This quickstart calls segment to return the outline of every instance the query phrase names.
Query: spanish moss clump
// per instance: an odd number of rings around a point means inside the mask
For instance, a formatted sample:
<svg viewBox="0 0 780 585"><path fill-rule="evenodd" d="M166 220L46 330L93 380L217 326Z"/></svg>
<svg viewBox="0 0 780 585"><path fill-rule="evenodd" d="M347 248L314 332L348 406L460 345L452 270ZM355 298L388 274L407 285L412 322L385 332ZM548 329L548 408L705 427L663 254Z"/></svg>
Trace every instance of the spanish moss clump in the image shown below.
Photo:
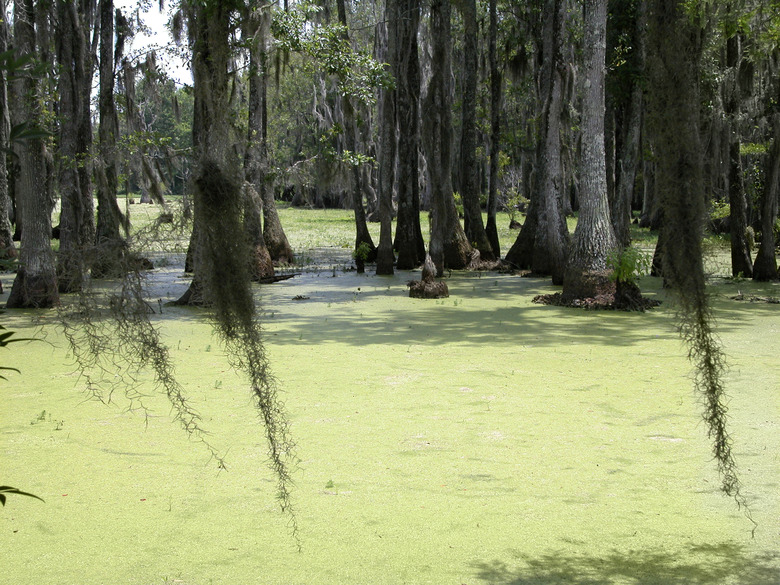
<svg viewBox="0 0 780 585"><path fill-rule="evenodd" d="M104 299L90 289L85 288L76 298L75 303L62 305L59 310L59 317L76 364L90 395L104 403L111 403L115 392L120 389L133 408L139 408L145 413L144 396L139 390L139 374L148 369L152 371L155 384L167 397L173 408L173 416L187 433L202 442L221 468L225 468L224 460L208 440L206 431L201 427L201 417L188 402L183 388L176 379L175 371L168 349L162 341L159 330L150 322L149 315L155 311L143 297L143 275L135 270L128 270L116 289Z"/></svg>
<svg viewBox="0 0 780 585"><path fill-rule="evenodd" d="M215 327L224 341L231 365L247 375L256 405L263 421L269 448L270 464L277 477L277 494L282 510L288 512L292 519L293 535L297 537L297 527L291 503L292 478L290 472L290 462L294 461L293 445L283 404L278 399L276 382L271 374L261 336L261 327L257 317L251 285L248 241L235 235L243 233L241 186L230 180L215 163L205 163L196 182L196 205L201 233L200 246L201 262L200 269L204 298L213 312Z"/></svg>

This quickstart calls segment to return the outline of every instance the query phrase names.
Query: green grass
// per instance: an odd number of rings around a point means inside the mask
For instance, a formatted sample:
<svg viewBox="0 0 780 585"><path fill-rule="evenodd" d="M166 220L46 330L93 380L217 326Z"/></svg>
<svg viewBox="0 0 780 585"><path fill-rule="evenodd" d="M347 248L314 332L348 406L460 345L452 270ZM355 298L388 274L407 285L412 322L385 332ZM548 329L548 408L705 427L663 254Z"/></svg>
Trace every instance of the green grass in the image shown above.
<svg viewBox="0 0 780 585"><path fill-rule="evenodd" d="M775 585L779 571L780 400L777 394L780 317L774 305L731 302L730 293L780 297L777 285L719 283L712 288L717 323L730 363L727 382L736 456L758 531L720 491L683 348L674 330L674 309L668 302L648 313L587 312L532 304L533 295L554 291L548 280L493 274L455 273L448 281L451 298L431 302L407 298L408 272L382 277L324 270L256 289L262 305L267 349L291 419L299 457L294 498L303 547L299 553L274 499L274 481L266 466L265 442L245 384L229 367L221 346L199 311L171 307L152 317L170 346L178 374L213 441L227 457L225 472L170 419L170 406L146 383L146 413L132 410L119 393L112 407L88 401L52 312L6 311L2 324L26 336L45 337L45 343L12 344L2 352L2 364L23 370L2 383L0 481L42 497L46 503L11 495L0 516L3 581L17 585L49 583L340 585L360 584L577 585ZM318 219L287 234L315 248L335 238L321 231L320 222L345 235L351 224L337 213L310 212ZM176 297L187 283L178 279L154 288ZM640 285L649 294L664 298L659 281L646 277ZM296 210L281 210L289 225Z"/></svg>

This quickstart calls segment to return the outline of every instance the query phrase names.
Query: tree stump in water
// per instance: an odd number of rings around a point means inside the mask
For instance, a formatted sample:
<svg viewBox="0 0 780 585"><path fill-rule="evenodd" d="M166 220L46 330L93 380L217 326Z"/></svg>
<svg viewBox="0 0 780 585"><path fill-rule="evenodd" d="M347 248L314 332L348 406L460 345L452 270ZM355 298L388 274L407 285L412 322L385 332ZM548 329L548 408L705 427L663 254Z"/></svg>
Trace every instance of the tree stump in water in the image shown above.
<svg viewBox="0 0 780 585"><path fill-rule="evenodd" d="M436 269L430 255L426 255L426 259L423 266L422 273L422 279L419 281L410 281L406 284L410 287L409 297L415 298L436 299L449 297L448 287L446 283L442 281L436 281L435 278Z"/></svg>

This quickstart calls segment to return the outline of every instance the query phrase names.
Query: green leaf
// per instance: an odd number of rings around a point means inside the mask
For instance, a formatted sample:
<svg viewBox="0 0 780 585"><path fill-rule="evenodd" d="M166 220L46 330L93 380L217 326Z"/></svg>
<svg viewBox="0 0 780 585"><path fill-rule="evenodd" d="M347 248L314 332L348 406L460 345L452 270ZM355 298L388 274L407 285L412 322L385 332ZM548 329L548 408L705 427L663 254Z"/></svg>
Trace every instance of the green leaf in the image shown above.
<svg viewBox="0 0 780 585"><path fill-rule="evenodd" d="M25 496L34 498L44 502L44 500L38 496L27 492L22 491L16 488L9 486L0 486L0 505L4 506L6 501L6 494L13 494Z"/></svg>

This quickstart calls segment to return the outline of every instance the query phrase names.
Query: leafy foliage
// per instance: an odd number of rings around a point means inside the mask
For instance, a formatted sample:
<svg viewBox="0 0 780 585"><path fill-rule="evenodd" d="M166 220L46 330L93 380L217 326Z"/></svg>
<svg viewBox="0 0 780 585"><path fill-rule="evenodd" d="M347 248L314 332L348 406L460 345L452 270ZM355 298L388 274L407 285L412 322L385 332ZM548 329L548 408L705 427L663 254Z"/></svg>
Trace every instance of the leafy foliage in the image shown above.
<svg viewBox="0 0 780 585"><path fill-rule="evenodd" d="M0 486L0 505L5 506L6 500L6 494L13 494L25 496L37 499L43 502L44 500L38 496L31 493L22 491L16 488L9 486Z"/></svg>
<svg viewBox="0 0 780 585"><path fill-rule="evenodd" d="M652 264L652 258L637 248L629 245L628 247L614 251L608 256L607 263L608 268L612 271L610 277L614 282L636 284L637 280L648 272Z"/></svg>
<svg viewBox="0 0 780 585"><path fill-rule="evenodd" d="M339 24L312 25L311 16L321 11L321 7L307 3L300 3L290 10L275 12L271 28L279 49L303 54L309 57L323 73L337 77L341 94L358 99L365 103L373 102L375 89L379 87L392 87L392 80L384 65L363 52L353 49L345 34L345 27Z"/></svg>

